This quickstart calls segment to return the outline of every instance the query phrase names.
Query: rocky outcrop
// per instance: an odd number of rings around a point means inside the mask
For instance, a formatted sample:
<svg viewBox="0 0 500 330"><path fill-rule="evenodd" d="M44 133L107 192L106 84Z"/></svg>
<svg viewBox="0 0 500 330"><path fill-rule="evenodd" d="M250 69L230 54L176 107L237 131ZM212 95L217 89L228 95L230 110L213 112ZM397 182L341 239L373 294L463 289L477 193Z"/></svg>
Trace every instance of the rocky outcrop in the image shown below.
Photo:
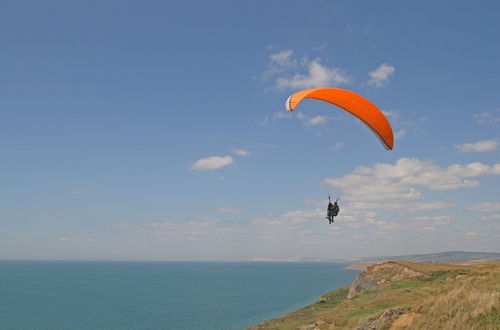
<svg viewBox="0 0 500 330"><path fill-rule="evenodd" d="M333 321L322 318L318 318L315 322L315 323L310 324L299 327L298 330L318 330L331 329L335 329L336 327L334 322Z"/></svg>
<svg viewBox="0 0 500 330"><path fill-rule="evenodd" d="M426 277L430 275L413 269L405 265L392 261L376 264L369 267L355 279L350 288L347 298L350 299L362 292L367 291L373 291L378 289L383 284L389 281L397 281L408 278L417 277Z"/></svg>
<svg viewBox="0 0 500 330"><path fill-rule="evenodd" d="M368 323L361 327L357 328L357 330L376 330L380 329L390 322L391 322L398 318L402 314L407 311L403 308L396 308L392 309L390 308L385 310L382 314L376 317L369 319Z"/></svg>

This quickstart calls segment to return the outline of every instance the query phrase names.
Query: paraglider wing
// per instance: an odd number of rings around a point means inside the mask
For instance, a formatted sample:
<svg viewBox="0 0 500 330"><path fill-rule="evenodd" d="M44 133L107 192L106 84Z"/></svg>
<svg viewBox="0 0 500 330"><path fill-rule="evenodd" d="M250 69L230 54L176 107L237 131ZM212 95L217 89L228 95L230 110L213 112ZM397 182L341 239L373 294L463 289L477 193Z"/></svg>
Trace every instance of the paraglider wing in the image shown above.
<svg viewBox="0 0 500 330"><path fill-rule="evenodd" d="M287 111L293 111L303 98L310 98L328 102L341 108L355 116L368 126L380 140L386 149L392 150L394 141L392 129L387 119L381 111L372 103L363 97L351 91L335 88L314 88L300 91L290 96L286 102L286 107Z"/></svg>

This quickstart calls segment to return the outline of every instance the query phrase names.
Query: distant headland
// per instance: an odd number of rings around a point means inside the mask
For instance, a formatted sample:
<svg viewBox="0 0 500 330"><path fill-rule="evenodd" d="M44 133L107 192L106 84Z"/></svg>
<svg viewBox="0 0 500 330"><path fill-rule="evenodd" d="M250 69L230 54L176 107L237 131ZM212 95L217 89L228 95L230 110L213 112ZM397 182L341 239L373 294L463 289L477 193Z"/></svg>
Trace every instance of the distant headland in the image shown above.
<svg viewBox="0 0 500 330"><path fill-rule="evenodd" d="M486 261L493 261L500 260L500 253L490 252L451 251L444 252L425 254L401 255L367 257L342 259L316 258L294 257L279 258L269 257L258 257L251 259L251 261L258 262L334 262L356 264L370 264L383 261L394 260L403 260L419 262L430 262L434 263L438 262L442 263L453 262Z"/></svg>

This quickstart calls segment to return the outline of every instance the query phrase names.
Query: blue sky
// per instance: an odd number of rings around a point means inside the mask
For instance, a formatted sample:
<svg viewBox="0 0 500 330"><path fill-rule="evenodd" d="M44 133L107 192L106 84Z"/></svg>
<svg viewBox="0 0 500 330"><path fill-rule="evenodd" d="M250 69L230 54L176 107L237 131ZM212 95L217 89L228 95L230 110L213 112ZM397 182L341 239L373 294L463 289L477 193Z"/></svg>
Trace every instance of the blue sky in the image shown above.
<svg viewBox="0 0 500 330"><path fill-rule="evenodd" d="M500 101L499 97L500 51L498 13L500 6L496 1L314 1L269 1L265 2L221 1L85 1L1 1L0 10L1 77L0 82L0 259L236 260L302 257L336 258L461 250L500 251ZM397 137L393 151L386 151L370 131L343 111L321 102L304 100L293 114L286 113L284 103L288 96L302 88L337 87L352 90L371 100L386 113ZM324 219L327 195L341 196L341 213L333 226Z"/></svg>

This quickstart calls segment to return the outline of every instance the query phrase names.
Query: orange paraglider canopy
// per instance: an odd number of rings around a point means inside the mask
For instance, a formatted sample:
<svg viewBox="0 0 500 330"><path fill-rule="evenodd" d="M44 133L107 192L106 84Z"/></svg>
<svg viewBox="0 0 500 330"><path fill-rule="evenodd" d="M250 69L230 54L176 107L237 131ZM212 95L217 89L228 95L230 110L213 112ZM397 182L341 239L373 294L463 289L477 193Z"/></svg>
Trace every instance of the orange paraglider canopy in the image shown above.
<svg viewBox="0 0 500 330"><path fill-rule="evenodd" d="M370 128L378 137L386 149L392 150L394 141L392 129L387 119L381 111L372 103L363 97L351 91L335 88L314 88L300 91L290 96L286 102L286 107L287 111L293 111L303 98L309 98L316 99L330 103L339 107L352 114L358 118Z"/></svg>

